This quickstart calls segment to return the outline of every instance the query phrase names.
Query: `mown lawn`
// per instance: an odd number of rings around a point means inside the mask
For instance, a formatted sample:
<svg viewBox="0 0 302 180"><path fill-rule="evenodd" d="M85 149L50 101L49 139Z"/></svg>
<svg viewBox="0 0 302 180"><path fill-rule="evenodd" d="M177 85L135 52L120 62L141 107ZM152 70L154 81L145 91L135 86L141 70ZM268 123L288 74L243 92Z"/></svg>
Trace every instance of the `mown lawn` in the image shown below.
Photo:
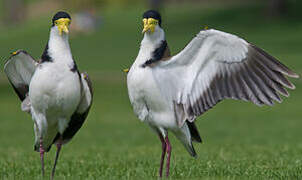
<svg viewBox="0 0 302 180"><path fill-rule="evenodd" d="M57 179L156 179L160 160L161 146L157 136L135 117L128 100L125 75L121 70L131 65L137 54L141 37L141 15L145 8L135 8L107 10L101 12L105 23L100 30L90 35L80 35L71 37L71 45L75 59L80 69L88 72L93 81L95 94L94 103L86 123L70 144L63 147L56 173ZM293 80L297 88L294 92L290 90L291 96L282 103L271 107L264 107L260 108L250 103L229 100L221 103L198 120L197 124L204 143L194 145L199 155L197 159L191 158L179 142L172 136L170 137L173 145L171 171L171 179L302 179L302 143L301 136L302 121L301 117L302 87L302 80ZM188 5L167 7L163 14L163 23L171 51L175 53L182 49L198 31L206 25L210 27L233 33L241 36L272 54L298 73L302 74L301 34L302 30L302 24L293 13L288 19L271 20L264 17L262 11L258 6L246 7L203 7L201 3L197 6ZM0 79L0 179L40 179L40 167L39 154L33 151L33 124L29 115L21 112L18 100L1 70ZM0 29L0 67L3 67L4 59L9 56L9 52L18 49L25 49L37 58L41 55L48 37L51 15L26 22L21 26ZM55 153L55 147L46 156L46 172L50 174Z"/></svg>

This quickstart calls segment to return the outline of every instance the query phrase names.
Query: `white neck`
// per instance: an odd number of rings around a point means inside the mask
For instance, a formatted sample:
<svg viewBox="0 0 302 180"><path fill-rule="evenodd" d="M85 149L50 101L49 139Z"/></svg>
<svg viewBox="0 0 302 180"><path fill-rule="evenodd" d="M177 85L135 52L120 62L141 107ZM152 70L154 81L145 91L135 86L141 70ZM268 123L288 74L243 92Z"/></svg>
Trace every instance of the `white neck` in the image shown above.
<svg viewBox="0 0 302 180"><path fill-rule="evenodd" d="M68 40L68 35L64 33L61 35L60 35L57 27L55 26L53 26L50 31L50 35L48 45L48 51L49 55L52 59L55 62L68 63L73 62L72 57L72 56Z"/></svg>
<svg viewBox="0 0 302 180"><path fill-rule="evenodd" d="M154 50L160 46L161 42L165 40L165 34L163 29L158 26L155 29L154 33L152 33L146 32L142 41L141 40L141 45L140 50L135 62L136 65L140 65L152 58L152 54Z"/></svg>
<svg viewBox="0 0 302 180"><path fill-rule="evenodd" d="M141 47L147 45L147 46L150 45L155 45L155 46L161 43L161 41L165 40L165 34L163 29L158 26L156 26L154 33L145 32L144 37L141 43Z"/></svg>

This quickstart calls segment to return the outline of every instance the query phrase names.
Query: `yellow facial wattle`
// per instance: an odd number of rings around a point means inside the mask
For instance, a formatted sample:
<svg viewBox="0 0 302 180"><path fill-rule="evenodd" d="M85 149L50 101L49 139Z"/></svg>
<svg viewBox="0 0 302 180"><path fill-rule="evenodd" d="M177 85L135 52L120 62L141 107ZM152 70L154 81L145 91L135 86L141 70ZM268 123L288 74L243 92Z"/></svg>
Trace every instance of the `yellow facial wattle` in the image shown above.
<svg viewBox="0 0 302 180"><path fill-rule="evenodd" d="M68 30L71 20L68 18L61 18L55 21L55 24L58 28L60 36L61 35L63 34L61 33L65 32L67 35L69 32L69 28Z"/></svg>
<svg viewBox="0 0 302 180"><path fill-rule="evenodd" d="M155 19L151 18L144 18L143 21L144 27L142 33L144 33L148 31L150 31L152 34L155 30L155 28L159 21Z"/></svg>

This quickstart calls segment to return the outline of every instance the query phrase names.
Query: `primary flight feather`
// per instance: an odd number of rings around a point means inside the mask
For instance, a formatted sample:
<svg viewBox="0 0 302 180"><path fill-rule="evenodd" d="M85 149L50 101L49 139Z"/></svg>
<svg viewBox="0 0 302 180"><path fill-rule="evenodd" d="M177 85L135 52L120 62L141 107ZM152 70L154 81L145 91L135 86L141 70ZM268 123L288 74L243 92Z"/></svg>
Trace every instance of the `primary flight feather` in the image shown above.
<svg viewBox="0 0 302 180"><path fill-rule="evenodd" d="M201 138L195 125L194 120L221 101L225 99L232 99L249 101L257 105L273 105L274 101L281 102L280 94L287 97L289 94L285 88L295 89L295 87L286 77L298 78L298 75L263 50L248 42L234 35L213 29L200 31L196 36L181 52L174 56L170 56L168 44L165 37L165 33L161 25L161 15L156 11L151 10L143 13L143 33L144 35L138 55L127 75L128 94L135 113L138 118L150 126L158 135L162 143L162 153L160 165L159 176L162 177L163 165L166 153L167 155L166 176L169 176L169 172L171 152L171 145L168 138L168 131L171 131L179 139L190 154L195 157L196 153L193 146L192 141L201 142Z"/></svg>
<svg viewBox="0 0 302 180"><path fill-rule="evenodd" d="M42 174L44 177L44 152L48 152L54 143L57 147L57 151L51 178L54 178L55 169L59 154L62 145L70 141L82 126L87 116L91 106L93 93L91 83L87 73L80 73L72 56L68 40L69 26L71 22L71 18L69 14L65 12L58 12L53 16L49 40L40 60L36 61L25 51L21 50L14 52L5 65L4 70L10 82L18 96L22 102L21 109L26 112L30 113L34 122L35 138L34 150L40 152L41 160Z"/></svg>

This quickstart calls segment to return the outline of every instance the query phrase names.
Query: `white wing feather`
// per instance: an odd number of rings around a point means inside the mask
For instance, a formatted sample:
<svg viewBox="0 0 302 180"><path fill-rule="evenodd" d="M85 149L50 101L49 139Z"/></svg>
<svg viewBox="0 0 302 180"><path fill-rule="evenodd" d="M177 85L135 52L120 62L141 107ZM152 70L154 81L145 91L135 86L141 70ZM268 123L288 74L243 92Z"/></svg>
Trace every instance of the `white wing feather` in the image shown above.
<svg viewBox="0 0 302 180"><path fill-rule="evenodd" d="M195 117L200 115L215 105L220 101L227 98L238 99L251 101L258 105L266 104L267 105L272 105L274 100L282 102L276 91L287 96L287 91L282 87L294 88L294 85L287 80L283 75L294 77L299 77L285 66L259 48L255 47L244 40L234 35L215 30L206 30L200 32L181 52L173 57L168 61L163 61L153 68L153 75L161 91L170 103L177 113L184 111L185 116L179 115L183 119L179 119L181 126L185 120L193 121Z"/></svg>

